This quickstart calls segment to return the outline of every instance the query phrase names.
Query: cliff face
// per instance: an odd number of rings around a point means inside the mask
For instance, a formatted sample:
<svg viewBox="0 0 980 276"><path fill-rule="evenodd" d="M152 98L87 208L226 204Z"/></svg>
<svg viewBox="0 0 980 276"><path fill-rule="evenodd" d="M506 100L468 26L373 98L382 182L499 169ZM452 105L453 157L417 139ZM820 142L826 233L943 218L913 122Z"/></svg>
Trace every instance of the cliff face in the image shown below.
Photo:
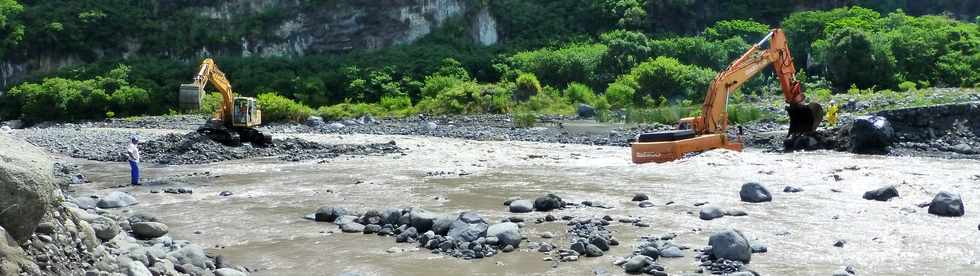
<svg viewBox="0 0 980 276"><path fill-rule="evenodd" d="M214 36L220 36L222 42L185 45L172 45L170 49L148 49L140 35L136 34L110 48L50 52L34 49L17 57L4 57L0 62L0 88L23 78L28 73L38 71L44 72L86 62L81 56L100 58L112 58L140 56L164 56L179 59L213 55L236 56L298 56L341 53L357 50L371 50L415 42L448 22L467 24L473 40L484 45L496 44L498 35L494 18L487 9L481 8L478 1L456 0L235 0L196 3L177 0L159 1L157 6L146 8L154 15L166 18L167 13L192 12L202 21L193 23L203 25ZM180 48L194 49L193 55L181 54ZM171 26L158 26L163 31L181 31Z"/></svg>

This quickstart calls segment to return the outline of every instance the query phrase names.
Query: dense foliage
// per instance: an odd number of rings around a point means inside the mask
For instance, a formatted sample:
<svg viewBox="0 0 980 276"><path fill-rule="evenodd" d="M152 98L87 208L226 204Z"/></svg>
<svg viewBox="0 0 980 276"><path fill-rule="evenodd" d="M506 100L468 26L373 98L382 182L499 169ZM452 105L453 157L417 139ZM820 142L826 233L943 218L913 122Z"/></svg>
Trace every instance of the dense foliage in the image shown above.
<svg viewBox="0 0 980 276"><path fill-rule="evenodd" d="M601 115L612 109L626 109L632 118L656 117L659 122L692 114L713 76L765 35L772 25L785 29L801 78L816 91L843 93L851 88L911 91L926 87L972 87L980 85L980 17L975 17L980 5L954 1L932 1L926 6L898 0L850 1L870 8L852 7L805 11L796 8L820 9L825 6L770 0L732 1L710 0L550 0L536 1L496 0L466 2L487 7L496 18L503 42L493 47L473 44L463 18L454 19L415 43L369 52L356 51L340 55L316 55L299 58L273 57L245 57L233 52L211 52L240 95L259 97L266 121L299 120L314 113L332 119L365 115L406 116L421 112L435 114L516 112L527 120L539 113L572 113L578 103L593 105ZM192 1L162 1L80 0L24 1L0 0L0 57L22 57L56 52L70 55L85 64L35 76L5 89L10 93L0 96L0 118L22 117L31 120L73 120L146 114L165 114L176 108L176 90L180 83L189 82L203 46L234 48L241 38L267 35L288 13L274 8L221 24L192 10L209 4ZM748 95L779 93L768 72L744 85L738 93ZM733 108L733 122L759 117L751 107ZM140 34L140 49L127 49L127 34ZM956 19L943 15L911 16L954 10ZM116 59L110 53L133 52L135 57ZM301 1L302 5L327 5L333 1ZM51 45L47 49L27 45ZM669 107L678 103L688 107Z"/></svg>

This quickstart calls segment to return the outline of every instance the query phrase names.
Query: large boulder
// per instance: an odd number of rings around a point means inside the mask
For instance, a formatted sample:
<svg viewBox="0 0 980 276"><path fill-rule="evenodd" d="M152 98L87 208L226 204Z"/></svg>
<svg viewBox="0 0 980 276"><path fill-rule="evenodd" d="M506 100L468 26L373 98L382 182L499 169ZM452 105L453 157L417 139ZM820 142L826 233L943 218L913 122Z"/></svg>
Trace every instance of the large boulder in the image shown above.
<svg viewBox="0 0 980 276"><path fill-rule="evenodd" d="M175 251L168 253L168 257L173 258L176 264L183 265L188 264L200 268L207 268L208 259L204 250L200 247L196 245L191 244L182 247Z"/></svg>
<svg viewBox="0 0 980 276"><path fill-rule="evenodd" d="M627 273L634 274L643 272L644 268L653 263L655 261L650 257L642 255L633 255L628 261L623 264L624 271Z"/></svg>
<svg viewBox="0 0 980 276"><path fill-rule="evenodd" d="M877 189L865 192L862 199L870 200L883 201L887 201L895 197L899 196L897 189L893 186L887 186Z"/></svg>
<svg viewBox="0 0 980 276"><path fill-rule="evenodd" d="M586 104L580 103L577 108L577 113L578 117L583 118L590 118L594 116L595 116L595 110L596 109L591 106Z"/></svg>
<svg viewBox="0 0 980 276"><path fill-rule="evenodd" d="M401 218L402 214L402 210L398 208L387 208L382 212L383 220L383 224L398 225L399 223L399 219Z"/></svg>
<svg viewBox="0 0 980 276"><path fill-rule="evenodd" d="M327 206L319 208L314 215L315 221L328 222L334 222L337 218L348 214L349 212L347 209L339 207L325 207Z"/></svg>
<svg viewBox="0 0 980 276"><path fill-rule="evenodd" d="M505 222L501 223L495 224L488 227L486 237L496 237L498 240L498 245L502 247L509 245L513 246L515 248L519 247L522 238L517 224L510 222Z"/></svg>
<svg viewBox="0 0 980 276"><path fill-rule="evenodd" d="M9 136L0 136L0 180L0 227L4 228L9 235L20 244L28 240L50 205L55 187L52 172L54 164L45 153L33 146L15 139Z"/></svg>
<svg viewBox="0 0 980 276"><path fill-rule="evenodd" d="M509 211L513 213L527 213L532 211L533 207L534 206L532 201L528 200L515 200L509 204Z"/></svg>
<svg viewBox="0 0 980 276"><path fill-rule="evenodd" d="M753 203L766 202L771 201L772 199L771 193L763 186L760 183L750 182L743 185L739 193L741 201Z"/></svg>
<svg viewBox="0 0 980 276"><path fill-rule="evenodd" d="M886 153L894 140L895 134L894 130L891 125L885 117L877 116L862 116L855 119L847 128L848 150L854 153Z"/></svg>
<svg viewBox="0 0 980 276"><path fill-rule="evenodd" d="M927 212L940 216L955 217L963 216L965 212L964 205L959 194L944 191L937 194L932 201Z"/></svg>
<svg viewBox="0 0 980 276"><path fill-rule="evenodd" d="M41 275L39 268L26 254L16 241L8 233L3 227L0 227L0 275L21 275L25 274L30 275Z"/></svg>
<svg viewBox="0 0 980 276"><path fill-rule="evenodd" d="M458 241L469 242L475 241L481 237L485 237L489 224L481 217L477 214L472 212L463 212L458 217L451 225L448 232L448 236Z"/></svg>
<svg viewBox="0 0 980 276"><path fill-rule="evenodd" d="M437 218L433 223L432 230L435 234L440 235L447 235L450 230L450 228L460 215L458 214L440 214Z"/></svg>
<svg viewBox="0 0 980 276"><path fill-rule="evenodd" d="M118 208L125 207L137 204L138 202L133 196L127 193L119 191L114 191L109 194L103 197L97 202L97 207L105 209L112 208Z"/></svg>
<svg viewBox="0 0 980 276"><path fill-rule="evenodd" d="M718 259L726 259L746 263L750 262L752 253L750 244L748 240L740 231L732 229L728 229L712 234L709 239L709 246L711 246L711 255Z"/></svg>
<svg viewBox="0 0 980 276"><path fill-rule="evenodd" d="M417 232L425 232L431 230L433 225L435 221L439 216L438 214L419 208L413 208L409 213L409 217L411 226L416 228Z"/></svg>
<svg viewBox="0 0 980 276"><path fill-rule="evenodd" d="M364 213L360 218L360 223L365 225L374 224L383 225L384 217L381 212L380 212L376 210L369 210Z"/></svg>
<svg viewBox="0 0 980 276"><path fill-rule="evenodd" d="M534 202L534 209L538 211L542 211L544 212L562 208L564 207L565 203L561 198L554 194L550 194L537 198Z"/></svg>
<svg viewBox="0 0 980 276"><path fill-rule="evenodd" d="M724 216L724 214L720 208L711 206L705 206L700 210L699 217L703 220L711 220L716 218L720 218Z"/></svg>
<svg viewBox="0 0 980 276"><path fill-rule="evenodd" d="M105 241L110 240L119 234L120 230L118 223L111 219L103 216L99 216L99 217L91 221L90 223L96 235L100 240Z"/></svg>

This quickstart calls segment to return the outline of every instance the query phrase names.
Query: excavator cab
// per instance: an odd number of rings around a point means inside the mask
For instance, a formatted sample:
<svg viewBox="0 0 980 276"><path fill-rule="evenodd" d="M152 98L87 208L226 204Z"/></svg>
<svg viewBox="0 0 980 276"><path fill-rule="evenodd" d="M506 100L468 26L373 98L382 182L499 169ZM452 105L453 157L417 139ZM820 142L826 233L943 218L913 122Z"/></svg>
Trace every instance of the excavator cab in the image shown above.
<svg viewBox="0 0 980 276"><path fill-rule="evenodd" d="M261 125L261 114L257 107L257 102L255 98L247 97L235 97L232 112L232 122L235 127L251 127Z"/></svg>

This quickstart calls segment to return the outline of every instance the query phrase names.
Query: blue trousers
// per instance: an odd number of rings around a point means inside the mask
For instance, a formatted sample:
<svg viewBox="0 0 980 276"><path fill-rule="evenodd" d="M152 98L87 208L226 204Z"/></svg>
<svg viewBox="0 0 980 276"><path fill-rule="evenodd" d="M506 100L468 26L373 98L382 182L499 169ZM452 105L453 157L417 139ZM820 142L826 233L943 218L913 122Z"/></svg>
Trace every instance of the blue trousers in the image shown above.
<svg viewBox="0 0 980 276"><path fill-rule="evenodd" d="M134 161L130 160L129 162L131 169L131 184L134 185L139 185L139 179L140 179L138 163Z"/></svg>

